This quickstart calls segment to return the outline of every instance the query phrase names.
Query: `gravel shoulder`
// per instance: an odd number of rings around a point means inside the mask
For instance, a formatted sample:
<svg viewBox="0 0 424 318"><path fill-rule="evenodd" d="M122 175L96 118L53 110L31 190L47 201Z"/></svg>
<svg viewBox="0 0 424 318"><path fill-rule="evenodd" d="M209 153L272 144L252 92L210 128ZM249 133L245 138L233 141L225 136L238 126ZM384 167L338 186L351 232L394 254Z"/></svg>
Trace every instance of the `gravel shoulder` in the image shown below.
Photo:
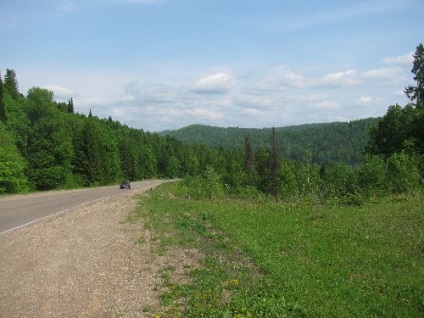
<svg viewBox="0 0 424 318"><path fill-rule="evenodd" d="M126 193L102 199L76 208L69 212L8 233L0 236L0 317L150 317L162 310L158 298L161 288L160 274L165 268L174 267L176 275L182 275L184 270L195 263L195 252L188 250L174 250L160 255L154 252L155 246L151 233L140 224L133 224L127 221L129 215L136 207L143 190L131 190Z"/></svg>

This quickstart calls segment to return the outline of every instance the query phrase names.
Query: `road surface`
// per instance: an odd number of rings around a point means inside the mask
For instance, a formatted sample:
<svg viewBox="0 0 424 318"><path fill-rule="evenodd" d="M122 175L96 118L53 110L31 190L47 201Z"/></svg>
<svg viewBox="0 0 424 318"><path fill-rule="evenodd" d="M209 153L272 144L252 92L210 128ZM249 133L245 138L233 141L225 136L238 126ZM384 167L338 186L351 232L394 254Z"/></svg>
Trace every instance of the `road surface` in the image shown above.
<svg viewBox="0 0 424 318"><path fill-rule="evenodd" d="M43 193L30 194L26 195L17 195L0 198L0 235L22 226L30 224L39 220L68 210L85 203L95 201L102 198L126 193L135 189L147 189L155 187L165 181L159 180L149 180L131 183L132 190L120 189L118 185L113 186L64 191L51 191Z"/></svg>

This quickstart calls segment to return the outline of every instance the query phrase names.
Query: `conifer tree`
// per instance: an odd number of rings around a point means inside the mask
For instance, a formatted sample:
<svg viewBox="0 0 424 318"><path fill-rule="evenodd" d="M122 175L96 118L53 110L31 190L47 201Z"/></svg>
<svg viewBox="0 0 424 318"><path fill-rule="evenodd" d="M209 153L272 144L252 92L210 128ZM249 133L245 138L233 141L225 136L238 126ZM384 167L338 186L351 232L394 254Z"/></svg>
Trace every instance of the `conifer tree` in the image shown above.
<svg viewBox="0 0 424 318"><path fill-rule="evenodd" d="M74 108L73 99L71 98L68 102L67 109L68 113L74 113Z"/></svg>
<svg viewBox="0 0 424 318"><path fill-rule="evenodd" d="M415 55L414 53L413 56L414 58L413 67L411 71L415 76L413 78L416 82L416 86L409 85L404 91L407 96L412 102L416 101L417 108L424 107L423 103L424 99L424 47L422 43L416 47Z"/></svg>
<svg viewBox="0 0 424 318"><path fill-rule="evenodd" d="M6 111L4 93L4 86L2 78L0 72L0 121L6 122Z"/></svg>
<svg viewBox="0 0 424 318"><path fill-rule="evenodd" d="M16 78L16 74L14 70L10 69L8 69L7 68L5 77L4 82L5 93L8 93L12 98L16 100L18 99L20 94L19 95L18 84Z"/></svg>

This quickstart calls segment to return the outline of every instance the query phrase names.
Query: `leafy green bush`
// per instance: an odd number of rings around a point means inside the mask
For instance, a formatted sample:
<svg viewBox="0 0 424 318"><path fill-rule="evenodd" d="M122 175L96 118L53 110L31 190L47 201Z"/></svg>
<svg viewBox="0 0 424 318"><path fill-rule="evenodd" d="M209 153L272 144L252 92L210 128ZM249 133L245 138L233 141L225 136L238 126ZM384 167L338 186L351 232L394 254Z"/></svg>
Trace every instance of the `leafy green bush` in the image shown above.
<svg viewBox="0 0 424 318"><path fill-rule="evenodd" d="M222 183L220 175L217 174L212 167L208 166L205 170L200 176L192 177L185 177L183 184L184 192L190 197L196 199L205 199L214 200L223 197L224 193L224 186Z"/></svg>
<svg viewBox="0 0 424 318"><path fill-rule="evenodd" d="M407 153L396 153L388 158L387 163L387 170L390 189L393 193L401 194L402 193L410 193L417 189L420 183L420 179L418 167L418 161L416 156L405 154Z"/></svg>
<svg viewBox="0 0 424 318"><path fill-rule="evenodd" d="M379 156L366 156L358 171L358 186L363 194L368 197L375 195L381 196L388 193L387 167L386 163L383 157Z"/></svg>
<svg viewBox="0 0 424 318"><path fill-rule="evenodd" d="M15 193L27 190L27 179L24 173L26 168L26 164L14 143L14 141L11 135L5 131L5 128L1 122L0 125L0 194L5 193Z"/></svg>

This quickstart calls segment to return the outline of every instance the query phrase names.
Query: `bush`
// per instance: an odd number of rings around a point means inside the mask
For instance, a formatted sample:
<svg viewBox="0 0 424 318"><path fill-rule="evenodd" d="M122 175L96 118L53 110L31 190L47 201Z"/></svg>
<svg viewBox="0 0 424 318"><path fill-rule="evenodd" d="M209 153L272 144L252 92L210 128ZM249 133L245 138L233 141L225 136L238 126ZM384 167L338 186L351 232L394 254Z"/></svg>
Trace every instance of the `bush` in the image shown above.
<svg viewBox="0 0 424 318"><path fill-rule="evenodd" d="M207 167L201 176L191 177L185 178L182 185L186 194L191 197L197 199L208 199L212 200L217 199L223 197L224 193L224 186L222 183L220 175L215 172L212 167Z"/></svg>
<svg viewBox="0 0 424 318"><path fill-rule="evenodd" d="M387 172L387 168L386 163L382 156L368 156L364 158L364 159L362 164L359 169L358 174L358 185L362 191L363 194L368 197L372 195L382 195L387 194L388 190Z"/></svg>
<svg viewBox="0 0 424 318"><path fill-rule="evenodd" d="M418 166L418 161L416 156L406 154L402 152L394 154L387 159L387 170L390 190L394 193L398 194L405 193L410 193L419 187L420 181L420 176Z"/></svg>

